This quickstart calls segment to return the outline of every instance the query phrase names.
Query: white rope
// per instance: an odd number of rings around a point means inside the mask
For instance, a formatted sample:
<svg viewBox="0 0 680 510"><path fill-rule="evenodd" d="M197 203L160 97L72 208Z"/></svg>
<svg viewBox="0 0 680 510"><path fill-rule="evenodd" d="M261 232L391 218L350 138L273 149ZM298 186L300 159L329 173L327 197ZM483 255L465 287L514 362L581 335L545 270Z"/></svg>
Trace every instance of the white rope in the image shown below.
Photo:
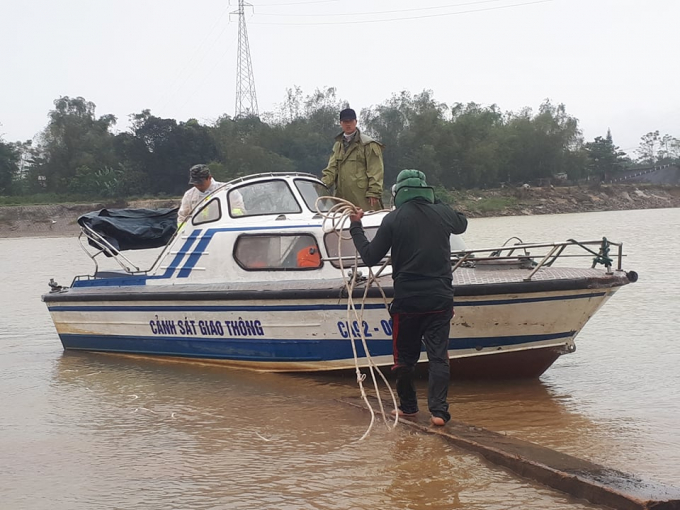
<svg viewBox="0 0 680 510"><path fill-rule="evenodd" d="M387 299L378 279L379 275L389 263L388 258L375 275L369 266L369 275L360 304L360 312L358 312L353 298L353 293L357 281L358 267L358 254L355 249L351 278L346 275L341 244L343 240L351 240L351 237L344 234L349 222L349 217L357 212L357 207L349 201L337 197L326 196L317 198L315 206L318 212L324 218L322 228L325 233L334 232L338 234L338 246L337 251L340 268L347 293L347 319L348 331L353 353L356 374L361 396L371 414L371 420L368 428L359 441L368 436L375 422L375 411L369 400L363 383L367 376L361 372L352 325L352 314L358 326L359 335L365 354L366 364L370 373L383 422L389 430L393 430L398 423L399 417L397 401L395 394L385 376L372 359L364 333L363 322L363 315L369 287L374 284L378 287L382 295L386 309L388 308ZM375 375L376 370L382 379L390 394L395 411L394 422L389 424L381 398L379 385ZM328 211L324 212L319 209L320 200L337 202ZM365 214L374 214L371 210Z"/></svg>

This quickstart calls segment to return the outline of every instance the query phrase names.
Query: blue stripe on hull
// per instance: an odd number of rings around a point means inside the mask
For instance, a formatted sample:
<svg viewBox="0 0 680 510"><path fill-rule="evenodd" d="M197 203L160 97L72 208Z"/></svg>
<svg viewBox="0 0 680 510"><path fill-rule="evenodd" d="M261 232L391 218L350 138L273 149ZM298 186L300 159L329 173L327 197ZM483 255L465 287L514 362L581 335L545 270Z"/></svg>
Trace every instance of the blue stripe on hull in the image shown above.
<svg viewBox="0 0 680 510"><path fill-rule="evenodd" d="M307 362L352 359L353 355L349 340L299 340L224 338L148 337L62 334L60 338L65 349L113 352L226 360L268 362ZM503 347L550 340L567 339L575 335L574 331L549 334L475 338L460 338L450 339L449 350L460 350ZM392 339L383 340L368 340L367 344L372 356L392 356ZM357 351L361 357L364 352L360 342L356 341Z"/></svg>
<svg viewBox="0 0 680 510"><path fill-rule="evenodd" d="M184 304L178 305L104 305L58 305L47 305L51 312L95 311L102 312L118 312L122 311L139 312L238 312L277 311L304 311L327 310L347 310L347 305L326 305L322 304L316 305L188 305ZM488 306L531 303L551 301L564 301L578 299L587 299L605 296L607 292L595 292L595 293L561 296L547 296L541 297L467 301L454 301L454 307L481 306ZM373 304L364 304L363 308L367 310L385 308L385 304L379 303Z"/></svg>

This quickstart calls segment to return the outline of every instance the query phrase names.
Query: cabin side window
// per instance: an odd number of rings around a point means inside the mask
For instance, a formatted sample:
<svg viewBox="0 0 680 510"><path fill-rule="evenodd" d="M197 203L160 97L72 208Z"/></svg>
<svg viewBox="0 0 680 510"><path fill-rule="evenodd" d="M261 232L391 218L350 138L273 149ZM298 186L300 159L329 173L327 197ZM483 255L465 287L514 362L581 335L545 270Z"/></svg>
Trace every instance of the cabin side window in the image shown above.
<svg viewBox="0 0 680 510"><path fill-rule="evenodd" d="M314 236L309 234L290 234L280 235L258 234L243 234L237 239L234 249L234 258L241 268L248 270L311 270L321 268L322 264L319 247Z"/></svg>
<svg viewBox="0 0 680 510"><path fill-rule="evenodd" d="M272 180L270 181L261 181L241 186L237 189L231 190L228 194L230 213L231 217L243 217L274 214L293 214L301 212L301 208L287 183L282 180Z"/></svg>
<svg viewBox="0 0 680 510"><path fill-rule="evenodd" d="M221 207L219 198L214 198L198 211L193 217L192 221L193 225L198 225L213 222L219 220L221 217Z"/></svg>
<svg viewBox="0 0 680 510"><path fill-rule="evenodd" d="M339 237L337 231L327 233L324 237L324 242L330 259L336 259L330 261L333 266L338 268L341 267L338 258L339 250L343 258L342 265L345 269L354 265L356 250L352 239L345 233L345 238L340 239L340 250L338 244ZM369 241L373 239L377 231L378 227L367 227L364 229L366 237ZM359 265L364 265L361 257L357 255Z"/></svg>

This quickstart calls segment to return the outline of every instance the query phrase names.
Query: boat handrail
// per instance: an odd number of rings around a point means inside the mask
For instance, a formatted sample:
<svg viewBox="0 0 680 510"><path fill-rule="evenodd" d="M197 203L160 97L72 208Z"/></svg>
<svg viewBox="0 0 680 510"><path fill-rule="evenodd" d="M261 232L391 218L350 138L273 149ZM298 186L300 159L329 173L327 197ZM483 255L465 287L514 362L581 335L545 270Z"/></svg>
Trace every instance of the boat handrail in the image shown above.
<svg viewBox="0 0 680 510"><path fill-rule="evenodd" d="M610 241L606 237L600 240L578 241L572 239L562 242L538 243L525 243L521 242L513 245L504 245L500 247L459 250L451 251L451 258L453 263L452 272L467 263L473 265L479 262L493 262L510 261L525 262L521 267L532 271L524 280L529 281L542 267L550 267L558 258L583 258L595 256L592 267L601 262L605 265L607 274L612 274L612 260L608 255L610 246L617 247L616 262L616 269L622 272L623 244ZM344 256L342 257L326 257L321 260L332 262L347 261L353 261L356 256ZM573 254L565 254L564 250L572 245L585 249L585 253ZM546 248L548 252L533 256L528 249ZM384 267L391 264L391 258L389 255L378 262ZM599 247L599 252L592 251L588 246ZM524 250L522 254L513 254L519 250ZM537 263L534 258L542 257ZM349 266L344 269L351 269Z"/></svg>
<svg viewBox="0 0 680 510"><path fill-rule="evenodd" d="M95 264L95 277L99 272L99 267L96 257L102 254L115 260L126 273L131 273L140 272L140 268L133 263L117 249L105 238L87 225L81 223L81 231L78 237L80 246ZM83 242L83 236L93 243L100 247L93 255L85 246Z"/></svg>
<svg viewBox="0 0 680 510"><path fill-rule="evenodd" d="M229 181L225 184L233 186L240 183L259 178L268 177L283 177L287 176L312 178L315 180L320 181L319 177L315 175L310 173L298 172L266 172L239 177L238 177Z"/></svg>
<svg viewBox="0 0 680 510"><path fill-rule="evenodd" d="M609 256L609 251L611 246L617 247L616 260L616 267L618 271L622 271L623 244L610 241L605 237L599 240L577 241L572 239L562 242L540 243L518 243L511 245L506 245L496 248L487 248L457 251L452 252L452 256L458 258L452 270L454 271L466 262L472 263L483 260L491 260L528 259L532 261L531 273L523 280L528 281L543 267L551 267L555 261L562 257L584 257L595 256L592 266L594 268L598 262L605 266L607 274L612 274L612 265L613 261ZM542 257L539 262L534 261L529 249L547 248L547 253L536 256ZM583 249L588 253L580 254L564 254L565 248L575 246ZM525 254L513 255L517 250L523 250ZM488 253L487 257L479 257L478 254L484 254ZM590 246L597 247L598 251L589 248Z"/></svg>

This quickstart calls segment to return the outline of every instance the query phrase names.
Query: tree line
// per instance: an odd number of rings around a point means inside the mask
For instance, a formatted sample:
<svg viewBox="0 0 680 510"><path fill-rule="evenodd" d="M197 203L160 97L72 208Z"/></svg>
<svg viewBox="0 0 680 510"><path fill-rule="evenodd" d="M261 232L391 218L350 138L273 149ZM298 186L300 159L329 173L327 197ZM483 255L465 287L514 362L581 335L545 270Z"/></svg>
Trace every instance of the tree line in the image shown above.
<svg viewBox="0 0 680 510"><path fill-rule="evenodd" d="M304 172L319 175L329 159L333 137L339 133L337 115L348 103L337 98L335 88L325 88L306 95L297 87L288 90L284 101L275 111L259 116L232 118L225 114L212 124L157 117L147 110L131 115L129 130L114 133L117 118L111 114L96 116L95 104L83 98L61 97L55 100L46 128L31 142L8 142L0 139L0 195L32 195L44 193L99 198L122 198L136 196L177 196L187 189L187 170L196 163L208 163L215 177L221 181L255 173L286 171ZM567 113L565 106L545 100L536 111L526 108L518 112L503 112L496 105L484 106L474 103L448 105L434 100L431 90L417 94L402 91L380 105L361 110L359 128L385 144L385 186L394 181L399 170L410 167L424 171L433 185L456 189L496 187L502 183L544 182L556 178L577 181L584 179L608 180L628 167L680 162L680 140L656 131L642 136L635 161L615 146L610 132L585 142L577 119Z"/></svg>

